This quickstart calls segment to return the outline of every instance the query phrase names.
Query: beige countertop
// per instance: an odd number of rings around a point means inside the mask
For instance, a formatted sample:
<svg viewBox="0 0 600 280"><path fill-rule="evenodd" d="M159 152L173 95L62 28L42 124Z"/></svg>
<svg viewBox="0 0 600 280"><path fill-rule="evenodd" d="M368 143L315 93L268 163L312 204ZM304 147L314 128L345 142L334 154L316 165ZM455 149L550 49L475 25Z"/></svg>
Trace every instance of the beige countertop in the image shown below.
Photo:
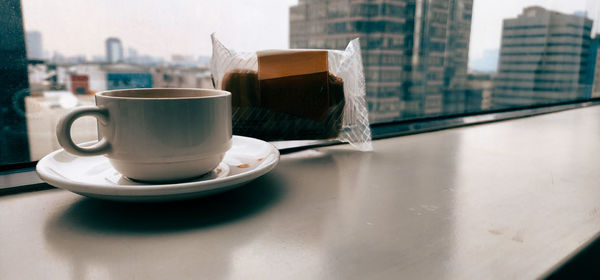
<svg viewBox="0 0 600 280"><path fill-rule="evenodd" d="M165 204L120 204L89 199L58 189L0 196L0 279L366 279L482 279L533 278L541 276L600 233L600 106L534 117L374 141L374 153L355 152L346 145L307 150L282 156L280 165L271 173L234 191L190 201Z"/></svg>

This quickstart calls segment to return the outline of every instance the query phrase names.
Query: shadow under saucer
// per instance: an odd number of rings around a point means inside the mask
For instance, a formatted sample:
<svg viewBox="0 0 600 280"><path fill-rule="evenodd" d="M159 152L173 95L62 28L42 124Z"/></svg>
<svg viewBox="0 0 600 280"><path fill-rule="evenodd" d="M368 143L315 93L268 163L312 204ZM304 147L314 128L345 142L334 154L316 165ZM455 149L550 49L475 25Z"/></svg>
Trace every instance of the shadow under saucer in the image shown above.
<svg viewBox="0 0 600 280"><path fill-rule="evenodd" d="M239 188L224 192L195 199L170 202L146 203L117 202L88 198L83 198L72 205L53 219L54 226L60 227L64 226L85 231L91 231L124 234L129 233L136 234L148 234L204 228L234 222L258 213L279 201L284 193L276 174L267 174Z"/></svg>

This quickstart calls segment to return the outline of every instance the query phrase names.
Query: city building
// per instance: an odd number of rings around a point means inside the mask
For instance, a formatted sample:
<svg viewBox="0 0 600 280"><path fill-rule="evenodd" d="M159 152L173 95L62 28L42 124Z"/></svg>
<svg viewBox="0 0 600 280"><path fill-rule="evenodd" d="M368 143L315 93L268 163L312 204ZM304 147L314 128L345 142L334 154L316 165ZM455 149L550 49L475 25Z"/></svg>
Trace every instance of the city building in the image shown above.
<svg viewBox="0 0 600 280"><path fill-rule="evenodd" d="M90 94L91 93L89 84L90 85L89 81L90 79L88 75L72 74L70 74L69 77L70 82L69 85L69 89L73 94L82 95Z"/></svg>
<svg viewBox="0 0 600 280"><path fill-rule="evenodd" d="M375 2L367 0L356 1L344 0L319 1L314 0L300 0L298 4L290 8L290 48L314 48L343 49L351 39L359 37L361 41L361 48L366 80L367 96L371 121L379 122L437 115L448 113L462 113L465 108L466 79L472 8L473 0L435 0L425 1L403 0L388 0Z"/></svg>
<svg viewBox="0 0 600 280"><path fill-rule="evenodd" d="M128 55L126 61L130 63L137 63L138 59L138 51L135 49L130 47L129 49L128 47Z"/></svg>
<svg viewBox="0 0 600 280"><path fill-rule="evenodd" d="M193 56L189 55L174 54L172 55L171 56L171 61L170 61L172 65L180 66L191 67L195 66L197 63L194 58Z"/></svg>
<svg viewBox="0 0 600 280"><path fill-rule="evenodd" d="M593 20L579 15L570 15L548 10L538 6L524 8L522 13L515 18L504 19L498 73L494 81L492 100L494 108L501 108L549 103L586 98L586 74L590 63L589 58L590 36Z"/></svg>
<svg viewBox="0 0 600 280"><path fill-rule="evenodd" d="M101 63L106 62L106 56L100 55L93 55L91 61L95 63Z"/></svg>
<svg viewBox="0 0 600 280"><path fill-rule="evenodd" d="M5 0L0 11L0 61L0 153L0 164L12 164L30 161L29 155L27 131L25 115L24 99L29 93L26 50L23 25L23 20L20 0Z"/></svg>
<svg viewBox="0 0 600 280"><path fill-rule="evenodd" d="M113 37L109 37L111 38L106 39L106 61L110 63L114 63L123 62L124 60L123 47L121 42L120 39Z"/></svg>
<svg viewBox="0 0 600 280"><path fill-rule="evenodd" d="M155 67L151 69L151 71L153 78L153 87L170 88L213 88L210 70L206 67L177 68L171 67L166 67Z"/></svg>
<svg viewBox="0 0 600 280"><path fill-rule="evenodd" d="M107 90L107 76L105 68L114 65L106 65L106 67L101 63L87 63L85 64L80 64L74 65L70 67L72 74L83 75L89 77L89 89L90 93L93 93Z"/></svg>
<svg viewBox="0 0 600 280"><path fill-rule="evenodd" d="M63 64L61 63L66 63L67 60L65 56L61 53L57 51L54 51L52 56L50 60L52 63Z"/></svg>
<svg viewBox="0 0 600 280"><path fill-rule="evenodd" d="M112 64L104 67L104 71L106 72L107 90L121 89L142 88L153 88L152 75L147 68L143 67L125 64Z"/></svg>
<svg viewBox="0 0 600 280"><path fill-rule="evenodd" d="M26 33L26 40L27 58L30 59L36 59L40 60L44 58L42 43L42 34L38 31L29 31L27 32Z"/></svg>
<svg viewBox="0 0 600 280"><path fill-rule="evenodd" d="M491 74L479 73L472 73L467 75L467 87L465 101L465 113L473 113L481 111L488 110L491 108L491 98L493 86L493 80Z"/></svg>

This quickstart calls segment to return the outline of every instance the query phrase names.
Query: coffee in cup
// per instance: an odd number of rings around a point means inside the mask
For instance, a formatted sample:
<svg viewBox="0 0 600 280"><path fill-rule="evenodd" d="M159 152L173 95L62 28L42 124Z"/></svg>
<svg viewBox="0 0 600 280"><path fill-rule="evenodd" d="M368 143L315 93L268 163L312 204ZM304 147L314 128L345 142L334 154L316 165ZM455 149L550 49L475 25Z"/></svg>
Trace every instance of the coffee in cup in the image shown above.
<svg viewBox="0 0 600 280"><path fill-rule="evenodd" d="M228 91L205 89L158 89L135 89L106 91L95 94L96 106L84 106L75 108L60 119L57 126L57 135L59 143L67 152L81 156L105 155L115 169L125 176L135 180L155 182L176 181L194 178L211 171L219 165L232 142L231 95ZM99 141L91 146L84 147L76 145L72 140L70 131L73 122L81 116L92 116L98 118Z"/></svg>

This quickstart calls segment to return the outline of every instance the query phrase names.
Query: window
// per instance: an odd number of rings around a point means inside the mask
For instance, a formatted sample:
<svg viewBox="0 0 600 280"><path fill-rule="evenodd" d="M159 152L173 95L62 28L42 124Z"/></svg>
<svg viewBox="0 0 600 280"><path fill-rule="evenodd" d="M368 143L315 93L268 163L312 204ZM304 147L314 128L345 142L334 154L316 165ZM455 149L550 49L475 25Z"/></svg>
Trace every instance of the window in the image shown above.
<svg viewBox="0 0 600 280"><path fill-rule="evenodd" d="M371 124L379 124L510 109L569 101L583 101L600 97L599 28L600 3L594 0L536 1L536 5L521 1L463 0L435 0L425 1L403 0L374 1L326 0L205 1L177 0L173 1L5 0L0 3L0 145L0 166L35 161L58 147L54 128L60 115L75 106L94 104L94 94L99 91L128 88L171 87L213 87L208 66L211 52L209 34L215 32L234 49L247 50L286 48L326 48L343 49L351 39L360 36ZM77 143L97 138L94 118L83 118L75 123L74 136Z"/></svg>

